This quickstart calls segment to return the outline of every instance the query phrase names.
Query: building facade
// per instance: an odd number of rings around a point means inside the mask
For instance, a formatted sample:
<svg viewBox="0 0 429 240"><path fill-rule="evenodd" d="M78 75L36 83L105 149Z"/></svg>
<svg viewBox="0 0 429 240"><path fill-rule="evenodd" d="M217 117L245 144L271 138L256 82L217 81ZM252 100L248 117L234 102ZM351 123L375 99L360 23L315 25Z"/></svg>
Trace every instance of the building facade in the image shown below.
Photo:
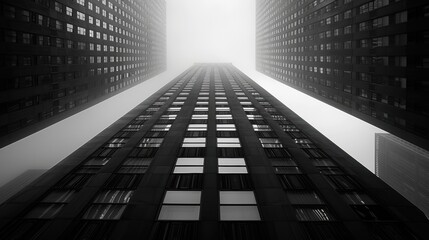
<svg viewBox="0 0 429 240"><path fill-rule="evenodd" d="M429 217L429 185L428 181L429 177L429 152L412 144L390 134L375 133L375 174L412 203L425 213L426 216Z"/></svg>
<svg viewBox="0 0 429 240"><path fill-rule="evenodd" d="M429 5L428 1L395 0L257 0L256 31L256 64L257 70L287 85L408 141L427 149L429 148L429 101L428 97L429 81L426 77L429 73Z"/></svg>
<svg viewBox="0 0 429 240"><path fill-rule="evenodd" d="M47 171L47 169L30 169L21 174L7 183L0 187L0 204L1 204L8 199L17 193L28 185L43 174L43 173Z"/></svg>
<svg viewBox="0 0 429 240"><path fill-rule="evenodd" d="M422 213L387 185L331 142L237 69L229 64L196 64L50 170L29 187L7 201L0 209L0 238L5 239L234 239L406 239L424 239L429 229L428 221Z"/></svg>
<svg viewBox="0 0 429 240"><path fill-rule="evenodd" d="M2 14L0 19L1 51L0 116L0 148L31 134L114 95L164 71L166 67L166 4L164 0L146 0L142 1L132 0L38 0L26 1L4 0L0 4Z"/></svg>

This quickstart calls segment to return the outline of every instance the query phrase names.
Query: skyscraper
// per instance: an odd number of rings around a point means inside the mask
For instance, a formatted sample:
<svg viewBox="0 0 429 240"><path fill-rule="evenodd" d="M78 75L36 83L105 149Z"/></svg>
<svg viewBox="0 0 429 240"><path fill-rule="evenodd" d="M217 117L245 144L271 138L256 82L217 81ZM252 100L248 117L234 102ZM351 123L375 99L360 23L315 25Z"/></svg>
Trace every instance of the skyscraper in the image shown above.
<svg viewBox="0 0 429 240"><path fill-rule="evenodd" d="M375 141L376 145L375 150L375 174L397 191L418 207L429 217L429 185L428 181L429 177L429 152L412 144L394 136L395 135L377 133L375 136Z"/></svg>
<svg viewBox="0 0 429 240"><path fill-rule="evenodd" d="M427 236L428 222L422 213L387 185L345 153L254 82L230 64L196 64L53 168L31 186L5 203L0 209L0 238L5 239L241 239L422 239Z"/></svg>
<svg viewBox="0 0 429 240"><path fill-rule="evenodd" d="M429 40L429 5L427 1L398 0L316 0L312 1L298 0L257 0L256 55L256 64L257 70L304 93L372 124L423 148L429 148L429 101L428 97L429 83L426 77L429 73L429 53L427 52Z"/></svg>
<svg viewBox="0 0 429 240"><path fill-rule="evenodd" d="M30 169L21 174L17 177L8 182L4 185L0 187L0 204L1 204L8 199L17 193L28 185L43 174L43 173L47 171L46 169Z"/></svg>
<svg viewBox="0 0 429 240"><path fill-rule="evenodd" d="M166 67L166 8L164 0L148 0L144 1L128 0L41 0L23 1L5 0L0 3L1 9L0 30L2 34L1 67L2 80L0 84L0 148L78 112L164 71Z"/></svg>

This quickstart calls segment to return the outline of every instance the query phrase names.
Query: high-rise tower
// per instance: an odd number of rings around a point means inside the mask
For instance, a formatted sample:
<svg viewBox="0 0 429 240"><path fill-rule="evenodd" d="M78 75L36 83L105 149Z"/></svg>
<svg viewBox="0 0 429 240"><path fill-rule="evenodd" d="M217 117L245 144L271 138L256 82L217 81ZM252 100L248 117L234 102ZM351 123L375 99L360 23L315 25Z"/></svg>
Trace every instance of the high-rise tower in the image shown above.
<svg viewBox="0 0 429 240"><path fill-rule="evenodd" d="M164 0L147 0L143 1L131 0L39 0L25 1L5 0L0 3L1 15L0 23L1 41L1 60L0 107L0 148L78 112L164 71L166 67L166 5Z"/></svg>
<svg viewBox="0 0 429 240"><path fill-rule="evenodd" d="M372 124L423 148L429 149L429 94L429 81L427 77L429 73L429 3L425 1L400 0L257 0L256 41L256 64L257 70L304 93Z"/></svg>
<svg viewBox="0 0 429 240"><path fill-rule="evenodd" d="M427 151L392 135L387 133L375 133L375 174L410 201L418 207L429 217L429 151Z"/></svg>
<svg viewBox="0 0 429 240"><path fill-rule="evenodd" d="M89 142L50 170L30 186L9 200L0 209L0 238L5 239L234 239L387 239L424 239L429 225L424 215L406 200L242 73L229 64L196 64Z"/></svg>

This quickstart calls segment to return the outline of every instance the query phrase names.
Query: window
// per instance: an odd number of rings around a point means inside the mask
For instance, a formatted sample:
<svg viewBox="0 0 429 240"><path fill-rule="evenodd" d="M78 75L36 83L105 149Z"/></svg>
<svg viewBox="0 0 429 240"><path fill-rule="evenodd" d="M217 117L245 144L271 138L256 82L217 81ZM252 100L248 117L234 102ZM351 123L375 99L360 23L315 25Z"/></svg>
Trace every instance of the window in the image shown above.
<svg viewBox="0 0 429 240"><path fill-rule="evenodd" d="M334 219L331 213L324 207L299 207L295 209L296 213L296 217L297 217L299 221L333 221Z"/></svg>
<svg viewBox="0 0 429 240"><path fill-rule="evenodd" d="M396 24L403 23L407 22L407 11L403 11L403 12L396 13L395 16L395 22Z"/></svg>
<svg viewBox="0 0 429 240"><path fill-rule="evenodd" d="M86 33L86 29L81 27L78 27L78 32L77 33L81 35L85 35Z"/></svg>
<svg viewBox="0 0 429 240"><path fill-rule="evenodd" d="M258 209L256 205L256 200L253 191L219 191L220 211L220 221L259 221L261 220Z"/></svg>
<svg viewBox="0 0 429 240"><path fill-rule="evenodd" d="M109 162L110 158L103 158L93 157L95 158L91 158L84 163L84 165L89 166L103 166Z"/></svg>
<svg viewBox="0 0 429 240"><path fill-rule="evenodd" d="M280 139L274 138L259 138L259 142L260 141L263 148L282 148L283 146L279 140Z"/></svg>
<svg viewBox="0 0 429 240"><path fill-rule="evenodd" d="M205 143L206 139L204 138L184 138L182 146L183 148L190 147L205 147Z"/></svg>
<svg viewBox="0 0 429 240"><path fill-rule="evenodd" d="M126 190L138 188L137 187L141 180L143 175L141 174L113 174L106 182L104 186L107 189L128 189Z"/></svg>
<svg viewBox="0 0 429 240"><path fill-rule="evenodd" d="M220 148L237 148L241 147L241 146L240 142L238 138L217 138L217 147Z"/></svg>
<svg viewBox="0 0 429 240"><path fill-rule="evenodd" d="M228 107L216 107L216 111L219 112L229 112L230 110L230 108Z"/></svg>
<svg viewBox="0 0 429 240"><path fill-rule="evenodd" d="M152 127L151 131L169 131L171 127L171 124L156 124Z"/></svg>
<svg viewBox="0 0 429 240"><path fill-rule="evenodd" d="M62 13L63 9L63 5L61 3L55 2L55 11Z"/></svg>
<svg viewBox="0 0 429 240"><path fill-rule="evenodd" d="M96 203L100 203L119 204L124 204L128 203L133 194L134 191L114 190L108 190L102 192L98 194L93 202Z"/></svg>
<svg viewBox="0 0 429 240"><path fill-rule="evenodd" d="M291 203L291 204L306 205L316 205L325 203L323 201L316 192L312 191L287 191L286 193L288 198Z"/></svg>
<svg viewBox="0 0 429 240"><path fill-rule="evenodd" d="M138 147L160 147L164 139L162 138L143 138Z"/></svg>
<svg viewBox="0 0 429 240"><path fill-rule="evenodd" d="M255 132L256 131L272 131L271 127L268 125L264 124L260 125L256 124L253 124L252 126Z"/></svg>
<svg viewBox="0 0 429 240"><path fill-rule="evenodd" d="M216 127L216 131L236 131L235 124L217 124Z"/></svg>
<svg viewBox="0 0 429 240"><path fill-rule="evenodd" d="M166 191L163 203L157 220L173 220L177 221L190 220L199 220L199 218L201 191Z"/></svg>
<svg viewBox="0 0 429 240"><path fill-rule="evenodd" d="M208 119L208 115L192 115L192 118L190 119L195 120L207 120Z"/></svg>
<svg viewBox="0 0 429 240"><path fill-rule="evenodd" d="M178 158L173 173L176 174L182 174L199 173L203 173L204 158Z"/></svg>
<svg viewBox="0 0 429 240"><path fill-rule="evenodd" d="M71 201L76 193L76 191L74 190L55 190L51 192L42 200L40 201L43 203L67 203Z"/></svg>
<svg viewBox="0 0 429 240"><path fill-rule="evenodd" d="M227 119L229 120L234 118L231 117L233 116L229 114L226 114L222 115L216 115L216 119L218 120Z"/></svg>
<svg viewBox="0 0 429 240"><path fill-rule="evenodd" d="M77 19L84 21L85 21L85 14L78 11L76 11L76 15Z"/></svg>
<svg viewBox="0 0 429 240"><path fill-rule="evenodd" d="M73 25L68 23L67 24L67 32L73 32Z"/></svg>
<svg viewBox="0 0 429 240"><path fill-rule="evenodd" d="M218 158L218 173L221 174L247 174L246 164L244 158Z"/></svg>
<svg viewBox="0 0 429 240"><path fill-rule="evenodd" d="M110 220L115 220L120 219L120 218L124 211L127 205L123 204L94 204L90 206L90 207L85 213L83 216L83 219L89 219Z"/></svg>
<svg viewBox="0 0 429 240"><path fill-rule="evenodd" d="M189 124L187 130L188 131L207 131L207 124Z"/></svg>

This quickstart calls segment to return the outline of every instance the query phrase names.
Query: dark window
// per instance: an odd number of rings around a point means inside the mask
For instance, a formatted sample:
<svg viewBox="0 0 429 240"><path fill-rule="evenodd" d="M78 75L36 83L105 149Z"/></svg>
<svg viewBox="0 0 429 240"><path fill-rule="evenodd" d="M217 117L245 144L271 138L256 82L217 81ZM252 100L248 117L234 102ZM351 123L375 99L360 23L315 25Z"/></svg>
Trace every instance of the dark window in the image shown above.
<svg viewBox="0 0 429 240"><path fill-rule="evenodd" d="M207 119L193 119L189 122L192 124L207 124Z"/></svg>
<svg viewBox="0 0 429 240"><path fill-rule="evenodd" d="M206 137L207 135L207 131L188 131L185 133L185 137Z"/></svg>
<svg viewBox="0 0 429 240"><path fill-rule="evenodd" d="M217 148L217 157L244 157L244 154L242 149L240 148Z"/></svg>
<svg viewBox="0 0 429 240"><path fill-rule="evenodd" d="M258 137L263 138L276 138L278 137L276 133L273 131L258 131L254 132L256 133Z"/></svg>
<svg viewBox="0 0 429 240"><path fill-rule="evenodd" d="M220 174L218 179L220 188L220 190L251 190L253 187L250 177L246 174Z"/></svg>
<svg viewBox="0 0 429 240"><path fill-rule="evenodd" d="M368 223L368 227L373 234L374 238L374 239L381 240L401 239L412 240L417 240L418 238L411 233L402 223L384 223L377 222L373 223Z"/></svg>
<svg viewBox="0 0 429 240"><path fill-rule="evenodd" d="M251 124L263 125L268 123L264 120L249 120Z"/></svg>
<svg viewBox="0 0 429 240"><path fill-rule="evenodd" d="M131 137L134 133L135 132L125 132L121 131L117 133L113 136L115 137L120 138L127 138Z"/></svg>
<svg viewBox="0 0 429 240"><path fill-rule="evenodd" d="M391 220L392 218L388 212L381 207L380 206L370 205L351 205L350 207L356 212L358 216L362 218L364 220L376 221L383 220Z"/></svg>
<svg viewBox="0 0 429 240"><path fill-rule="evenodd" d="M343 225L339 223L324 222L320 222L314 221L316 222L302 222L299 227L295 228L294 235L297 239L321 239L340 240L347 239L350 234L347 231Z"/></svg>
<svg viewBox="0 0 429 240"><path fill-rule="evenodd" d="M113 189L134 189L137 187L141 180L143 175L141 174L114 174L107 180L104 187L106 188Z"/></svg>
<svg viewBox="0 0 429 240"><path fill-rule="evenodd" d="M73 189L82 188L85 184L93 175L91 174L70 174L58 182L55 186L55 188L66 189Z"/></svg>
<svg viewBox="0 0 429 240"><path fill-rule="evenodd" d="M287 158L278 158L276 159L271 159L272 166L297 166L296 162L291 159Z"/></svg>
<svg viewBox="0 0 429 240"><path fill-rule="evenodd" d="M232 119L216 119L216 123L221 124L233 124L234 122L234 120Z"/></svg>
<svg viewBox="0 0 429 240"><path fill-rule="evenodd" d="M314 158L329 158L327 154L322 151L323 150L316 148L312 148L314 149L303 149L303 151L309 156L307 157Z"/></svg>
<svg viewBox="0 0 429 240"><path fill-rule="evenodd" d="M155 148L157 147L153 148L135 148L131 151L130 156L131 157L149 158L150 158L154 157L159 148Z"/></svg>
<svg viewBox="0 0 429 240"><path fill-rule="evenodd" d="M307 176L303 175L284 175L280 174L278 175L277 175L284 189L289 190L297 190L312 189L312 184L310 180Z"/></svg>
<svg viewBox="0 0 429 240"><path fill-rule="evenodd" d="M151 235L149 239L154 240L165 240L169 239L182 240L195 240L199 239L198 236L198 222L156 222L152 230Z"/></svg>
<svg viewBox="0 0 429 240"><path fill-rule="evenodd" d="M333 175L344 174L344 173L340 168L336 167L318 167L318 168L320 172L321 173L325 175Z"/></svg>
<svg viewBox="0 0 429 240"><path fill-rule="evenodd" d="M332 221L335 219L334 218L330 212L326 207L320 206L314 207L298 207L295 209L296 213L296 217L297 217L299 221Z"/></svg>
<svg viewBox="0 0 429 240"><path fill-rule="evenodd" d="M289 152L286 149L282 148L264 148L265 154L266 152L267 157L272 158L291 158L291 156Z"/></svg>
<svg viewBox="0 0 429 240"><path fill-rule="evenodd" d="M80 221L78 225L71 231L67 232L66 233L63 237L64 238L78 240L90 239L97 240L101 240L108 239L111 234L113 229L116 224L116 221ZM70 233L73 237L74 234L74 237L70 238Z"/></svg>
<svg viewBox="0 0 429 240"><path fill-rule="evenodd" d="M257 222L253 223L254 222L220 222L220 239L225 240L254 240L267 239L267 234L262 224Z"/></svg>
<svg viewBox="0 0 429 240"><path fill-rule="evenodd" d="M95 158L95 156L102 157L109 157L113 155L117 149L113 148L110 148L102 147L98 149L97 150L93 155Z"/></svg>
<svg viewBox="0 0 429 240"><path fill-rule="evenodd" d="M166 136L168 132L166 131L150 131L146 133L145 137L164 137Z"/></svg>
<svg viewBox="0 0 429 240"><path fill-rule="evenodd" d="M359 189L359 187L358 183L354 181L351 177L344 175L328 175L325 177L329 180L328 181L335 189L340 190L354 190Z"/></svg>
<svg viewBox="0 0 429 240"><path fill-rule="evenodd" d="M217 137L238 137L238 133L235 131L217 131L216 134Z"/></svg>
<svg viewBox="0 0 429 240"><path fill-rule="evenodd" d="M296 139L303 138L307 138L307 136L301 132L286 132L291 138Z"/></svg>
<svg viewBox="0 0 429 240"><path fill-rule="evenodd" d="M170 189L201 189L202 187L203 179L203 175L201 174L172 174L169 179L167 184L167 188Z"/></svg>
<svg viewBox="0 0 429 240"><path fill-rule="evenodd" d="M193 147L181 147L179 151L179 157L204 157L206 152L206 150L205 148Z"/></svg>

